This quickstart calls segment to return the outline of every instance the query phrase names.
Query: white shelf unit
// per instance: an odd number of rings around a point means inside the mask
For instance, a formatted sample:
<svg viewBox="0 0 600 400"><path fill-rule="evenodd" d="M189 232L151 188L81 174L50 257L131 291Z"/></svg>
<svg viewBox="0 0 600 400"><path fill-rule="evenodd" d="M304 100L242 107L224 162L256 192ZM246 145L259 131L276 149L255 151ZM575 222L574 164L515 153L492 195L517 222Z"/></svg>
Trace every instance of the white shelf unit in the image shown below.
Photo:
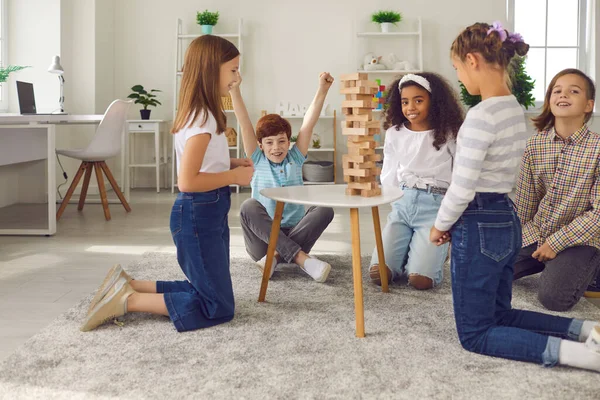
<svg viewBox="0 0 600 400"><path fill-rule="evenodd" d="M176 54L174 74L174 90L173 113L173 121L175 120L177 111L179 87L182 74L182 70L185 52L191 40L204 35L200 33L196 34L184 34L182 20L177 18L176 31ZM238 29L237 33L213 33L214 36L218 36L227 39L234 43L240 52L243 53L243 19L238 19ZM239 123L236 118L237 145L229 147L231 158L240 158L240 143L241 131ZM172 151L171 180L172 184L170 192L174 193L176 184L176 154L174 145ZM228 118L228 125L231 126L229 121L232 115L235 119L234 110L224 110ZM240 61L240 74L242 71L242 62L243 58L241 56ZM239 185L234 185L238 194L240 189Z"/></svg>
<svg viewBox="0 0 600 400"><path fill-rule="evenodd" d="M394 75L390 81L394 79L396 75L402 75L412 73L418 73L423 72L423 47L422 24L421 16L416 19L416 30L411 31L387 32L358 32L356 36L364 42L370 40L382 40L380 39L394 40L394 46L388 52L393 52L399 57L403 57L403 54L397 49L401 49L402 44L407 40L416 40L416 48L417 68L413 70L375 70L371 71L362 69L362 61L364 54L359 54L359 50L362 46L357 45L357 59L361 62L361 66L357 70L357 72L372 75L387 76ZM380 146L376 147L376 150L383 150L385 133L382 129L380 136ZM381 116L382 109L374 109L372 114ZM385 82L387 88L390 82Z"/></svg>
<svg viewBox="0 0 600 400"><path fill-rule="evenodd" d="M309 156L312 153L320 153L322 154L331 153L332 155L334 181L330 182L318 182L304 181L304 185L314 185L335 184L337 168L336 163L337 165L337 110L333 110L333 115L323 115L319 117L319 120L323 120L332 119L332 147L323 147L317 148L309 147L308 152ZM305 116L282 116L283 118L288 119L298 119L302 120ZM262 110L262 115L266 114L266 110ZM320 133L321 140L323 139L323 135ZM294 135L293 131L291 135Z"/></svg>

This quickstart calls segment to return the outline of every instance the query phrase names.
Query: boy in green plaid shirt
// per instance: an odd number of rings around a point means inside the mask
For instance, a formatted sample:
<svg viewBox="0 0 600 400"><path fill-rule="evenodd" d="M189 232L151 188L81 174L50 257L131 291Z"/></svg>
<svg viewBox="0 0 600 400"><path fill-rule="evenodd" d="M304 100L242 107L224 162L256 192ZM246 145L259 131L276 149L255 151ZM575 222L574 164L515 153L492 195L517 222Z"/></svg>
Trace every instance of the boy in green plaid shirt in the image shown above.
<svg viewBox="0 0 600 400"><path fill-rule="evenodd" d="M514 268L514 280L541 272L538 299L548 310L565 311L573 307L584 294L588 297L600 297L600 281L597 277L600 270L600 135L590 131L586 125L592 115L594 106L595 88L593 81L578 69L567 69L558 73L552 80L547 90L542 113L532 120L539 132L528 140L524 154L517 186L516 199L517 212L522 224L523 246Z"/></svg>

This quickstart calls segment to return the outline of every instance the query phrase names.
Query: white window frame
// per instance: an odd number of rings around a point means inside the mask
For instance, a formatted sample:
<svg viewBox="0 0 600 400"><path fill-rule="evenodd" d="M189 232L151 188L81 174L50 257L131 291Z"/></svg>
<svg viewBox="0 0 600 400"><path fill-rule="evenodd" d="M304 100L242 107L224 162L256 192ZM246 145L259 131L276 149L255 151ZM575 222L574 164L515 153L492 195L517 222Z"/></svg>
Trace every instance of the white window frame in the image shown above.
<svg viewBox="0 0 600 400"><path fill-rule="evenodd" d="M577 65L574 67L581 70L594 79L594 75L595 71L589 71L589 67L588 58L596 56L593 54L588 54L588 48L587 43L588 37L587 33L588 29L588 21L586 15L586 11L588 8L588 2L593 0L578 0L578 41L577 46L547 46L548 28L548 0L546 0L545 33L545 46L530 46L531 49L544 49L544 94L546 91L547 85L552 77L547 77L547 49L570 49L577 48ZM507 20L510 27L510 31L514 31L515 21L515 0L507 0ZM536 108L541 108L543 104L543 99L541 100L536 100L535 104Z"/></svg>
<svg viewBox="0 0 600 400"><path fill-rule="evenodd" d="M0 65L7 66L7 58L8 54L7 47L7 34L8 30L7 23L7 0L0 0L1 25L0 34L0 43L1 47L0 56ZM0 102L0 112L6 112L9 106L8 99L8 88L6 83L0 84L1 97Z"/></svg>

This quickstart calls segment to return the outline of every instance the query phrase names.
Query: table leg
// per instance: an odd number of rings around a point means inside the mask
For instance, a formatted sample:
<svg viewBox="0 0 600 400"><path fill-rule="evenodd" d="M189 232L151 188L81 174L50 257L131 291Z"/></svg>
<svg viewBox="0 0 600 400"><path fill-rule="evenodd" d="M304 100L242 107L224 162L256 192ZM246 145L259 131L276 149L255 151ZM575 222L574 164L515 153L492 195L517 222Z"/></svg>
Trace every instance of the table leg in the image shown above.
<svg viewBox="0 0 600 400"><path fill-rule="evenodd" d="M266 259L258 301L263 303L265 300L268 283L270 277L272 261L273 260L277 242L280 229L281 220L283 215L284 203L278 201L276 204L275 211L267 252Z"/></svg>
<svg viewBox="0 0 600 400"><path fill-rule="evenodd" d="M361 259L360 240L359 217L358 208L350 208L351 226L352 248L353 279L354 283L355 316L356 322L356 336L361 338L365 336L364 321L364 314L363 291L362 282Z"/></svg>
<svg viewBox="0 0 600 400"><path fill-rule="evenodd" d="M389 292L388 283L387 270L387 266L385 262L384 250L382 240L380 221L378 207L372 207L372 216L373 220L376 243L378 257L379 263L379 268L381 283L382 292Z"/></svg>
<svg viewBox="0 0 600 400"><path fill-rule="evenodd" d="M156 125L154 133L155 147L155 158L156 184L156 188L158 194L160 191L160 138L159 127L157 126Z"/></svg>

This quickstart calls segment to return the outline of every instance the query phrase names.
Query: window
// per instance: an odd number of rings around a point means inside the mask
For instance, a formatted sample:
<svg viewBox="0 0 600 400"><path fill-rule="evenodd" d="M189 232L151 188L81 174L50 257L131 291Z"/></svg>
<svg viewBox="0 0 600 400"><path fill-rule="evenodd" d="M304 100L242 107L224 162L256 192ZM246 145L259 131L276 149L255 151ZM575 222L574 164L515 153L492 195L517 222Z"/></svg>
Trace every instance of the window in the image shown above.
<svg viewBox="0 0 600 400"><path fill-rule="evenodd" d="M508 0L508 19L513 23L514 31L521 34L530 47L527 57L526 66L527 72L535 81L534 96L538 105L542 104L547 86L556 73L566 68L578 68L595 78L586 60L592 60L594 56L587 47L588 29L592 24L586 19L586 12L594 0Z"/></svg>
<svg viewBox="0 0 600 400"><path fill-rule="evenodd" d="M7 57L6 35L7 31L7 11L6 0L0 0L0 66L6 66L5 64ZM8 109L7 92L7 85L4 83L0 83L0 111L5 111Z"/></svg>

